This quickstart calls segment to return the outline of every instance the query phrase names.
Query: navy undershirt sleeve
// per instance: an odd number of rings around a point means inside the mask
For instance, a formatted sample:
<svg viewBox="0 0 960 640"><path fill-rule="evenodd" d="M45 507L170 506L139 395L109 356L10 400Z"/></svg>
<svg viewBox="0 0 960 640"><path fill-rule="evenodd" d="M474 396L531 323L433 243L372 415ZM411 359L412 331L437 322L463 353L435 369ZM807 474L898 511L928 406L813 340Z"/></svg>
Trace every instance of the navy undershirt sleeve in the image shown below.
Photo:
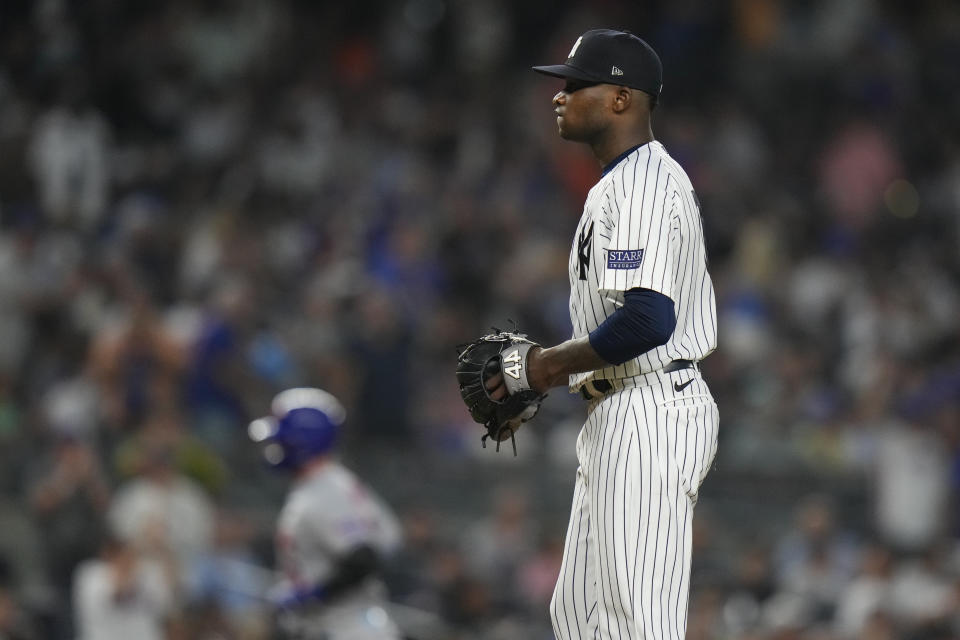
<svg viewBox="0 0 960 640"><path fill-rule="evenodd" d="M676 320L673 301L668 297L658 292L647 289L637 288L626 291L624 305L611 314L604 322L589 334L589 341L594 350L606 361L614 365L619 365L667 342L676 327Z"/></svg>

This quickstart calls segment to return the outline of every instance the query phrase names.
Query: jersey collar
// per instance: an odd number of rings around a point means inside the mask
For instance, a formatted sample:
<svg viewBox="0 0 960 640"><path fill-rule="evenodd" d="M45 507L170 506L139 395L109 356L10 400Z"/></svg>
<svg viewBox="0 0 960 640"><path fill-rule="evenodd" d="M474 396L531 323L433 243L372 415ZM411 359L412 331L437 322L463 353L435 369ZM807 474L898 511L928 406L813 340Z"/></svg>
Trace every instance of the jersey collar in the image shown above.
<svg viewBox="0 0 960 640"><path fill-rule="evenodd" d="M650 143L646 142L634 146L626 150L615 158L603 168L601 175L602 178L609 173L613 168L628 156L638 149Z"/></svg>

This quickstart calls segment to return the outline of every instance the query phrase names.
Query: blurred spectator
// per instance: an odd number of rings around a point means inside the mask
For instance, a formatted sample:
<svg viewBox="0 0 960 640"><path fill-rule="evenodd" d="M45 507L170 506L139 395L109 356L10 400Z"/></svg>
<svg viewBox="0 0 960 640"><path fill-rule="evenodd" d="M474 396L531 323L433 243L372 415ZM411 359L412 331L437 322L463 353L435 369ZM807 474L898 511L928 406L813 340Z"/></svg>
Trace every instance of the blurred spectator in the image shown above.
<svg viewBox="0 0 960 640"><path fill-rule="evenodd" d="M169 276L175 269L179 260L179 236L167 221L173 213L167 195L147 188L141 188L129 192L118 199L111 215L111 226L104 242L109 251L105 267L123 270L129 280L137 283L136 290L149 291L157 307L157 315L166 320L165 306L177 298L177 281Z"/></svg>
<svg viewBox="0 0 960 640"><path fill-rule="evenodd" d="M903 636L898 635L897 628L891 616L881 611L878 611L871 614L865 622L861 631L856 637L857 640L896 640Z"/></svg>
<svg viewBox="0 0 960 640"><path fill-rule="evenodd" d="M366 434L385 440L401 441L411 437L411 426L409 421L412 392L411 366L412 346L409 328L396 303L387 291L376 287L359 301L359 316L352 335L353 341L351 352L360 368L356 402L356 424Z"/></svg>
<svg viewBox="0 0 960 640"><path fill-rule="evenodd" d="M877 543L867 546L863 553L859 572L845 588L838 602L835 623L837 633L843 638L858 638L867 631L875 614L891 612L891 574L893 559L888 549Z"/></svg>
<svg viewBox="0 0 960 640"><path fill-rule="evenodd" d="M393 556L387 566L385 578L393 598L400 602L423 610L437 612L439 608L436 586L427 568L438 558L440 546L439 533L436 529L435 517L429 510L422 508L410 508L402 518L404 544Z"/></svg>
<svg viewBox="0 0 960 640"><path fill-rule="evenodd" d="M264 59L272 35L277 27L279 7L246 0L238 2L223 2L210 0L200 3L176 4L174 29L170 36L170 42L186 60L187 66L203 83L215 86L234 80L248 77L250 69Z"/></svg>
<svg viewBox="0 0 960 640"><path fill-rule="evenodd" d="M448 612L456 606L453 594L456 587L467 580L466 558L451 540L440 540L422 570L424 579L422 583L422 589L410 604L440 616L445 620L452 623Z"/></svg>
<svg viewBox="0 0 960 640"><path fill-rule="evenodd" d="M902 551L923 551L929 549L946 530L947 507L949 498L949 458L939 434L926 425L915 421L905 422L891 421L878 430L878 451L873 473L876 526L879 532L889 544Z"/></svg>
<svg viewBox="0 0 960 640"><path fill-rule="evenodd" d="M757 626L764 606L776 591L769 554L767 550L760 548L755 548L744 551L739 561L737 582L730 587L730 594L723 604L723 618L724 628L735 634L741 634Z"/></svg>
<svg viewBox="0 0 960 640"><path fill-rule="evenodd" d="M950 493L949 500L946 506L947 517L953 516L948 522L950 536L956 540L960 540L960 404L946 407L937 413L937 423L949 458L950 484ZM960 571L960 562L956 567Z"/></svg>
<svg viewBox="0 0 960 640"><path fill-rule="evenodd" d="M259 639L267 638L262 629L262 623L255 619L255 624L261 625L237 629L231 624L228 618L215 600L202 600L188 605L181 616L176 619L168 627L167 640L188 640L192 638L211 639L255 638Z"/></svg>
<svg viewBox="0 0 960 640"><path fill-rule="evenodd" d="M151 462L148 458L159 450L168 450L172 458L172 463L177 473L200 486L210 495L220 494L225 488L229 476L224 460L204 442L186 430L183 416L172 409L154 411L135 432L117 446L115 452L115 464L117 475L123 480L134 478L146 473Z"/></svg>
<svg viewBox="0 0 960 640"><path fill-rule="evenodd" d="M561 527L542 536L537 547L518 568L516 578L518 594L524 599L528 612L533 616L547 618L548 609L559 574L563 558L563 540Z"/></svg>
<svg viewBox="0 0 960 640"><path fill-rule="evenodd" d="M828 552L826 545L817 544L813 546L804 560L804 564L793 568L781 586L783 592L801 598L807 613L805 617L807 622L825 623L833 619L837 602L846 584L847 576L842 567L835 564Z"/></svg>
<svg viewBox="0 0 960 640"><path fill-rule="evenodd" d="M61 80L63 95L59 103L36 120L29 151L34 178L37 182L39 200L46 214L53 221L90 231L97 224L107 208L111 173L109 163L110 128L104 117L90 102L90 92L79 69L69 69Z"/></svg>
<svg viewBox="0 0 960 640"><path fill-rule="evenodd" d="M950 628L960 610L960 590L957 577L944 574L942 570L946 559L943 549L932 549L919 557L903 562L894 570L891 580L889 611L903 631L910 636L937 638L948 637L955 631Z"/></svg>
<svg viewBox="0 0 960 640"><path fill-rule="evenodd" d="M214 630L226 637L250 640L267 638L270 613L264 599L275 579L274 573L259 564L253 550L257 530L254 522L243 514L220 509L217 513L213 548L210 552L197 558L186 589L187 615L202 621L202 625L188 624L195 634L203 634L205 626L215 627L205 631L213 636Z"/></svg>
<svg viewBox="0 0 960 640"><path fill-rule="evenodd" d="M24 466L22 451L25 435L21 408L11 380L8 376L0 373L0 492L4 493L13 490L19 485L21 473Z"/></svg>
<svg viewBox="0 0 960 640"><path fill-rule="evenodd" d="M210 309L192 349L186 377L186 402L191 412L191 417L198 434L216 446L221 446L228 450L237 440L238 430L249 422L248 403L256 400L248 397L250 390L257 387L253 382L253 374L246 362L246 351L254 329L256 306L252 284L242 279L230 279L219 284L212 296Z"/></svg>
<svg viewBox="0 0 960 640"><path fill-rule="evenodd" d="M0 556L0 638L7 640L39 640L41 637L31 621L31 617L18 601L12 589L12 577L10 568Z"/></svg>
<svg viewBox="0 0 960 640"><path fill-rule="evenodd" d="M489 583L475 578L464 577L450 584L448 589L443 592L443 617L458 627L482 633L483 629L494 622L497 609L496 596L493 592Z"/></svg>
<svg viewBox="0 0 960 640"><path fill-rule="evenodd" d="M97 450L87 442L62 435L52 447L51 459L41 461L39 472L30 490L30 505L40 529L52 582L62 596L69 596L74 571L79 562L96 554L105 531L105 516L111 497L111 490Z"/></svg>
<svg viewBox="0 0 960 640"><path fill-rule="evenodd" d="M151 560L139 556L133 546L118 539L108 537L104 542L100 557L87 561L79 567L75 575L74 598L77 636L78 640L126 640L133 638L148 640L164 640L166 636L165 627L169 617L174 615L174 587L162 566Z"/></svg>
<svg viewBox="0 0 960 640"><path fill-rule="evenodd" d="M215 516L213 503L200 487L177 470L175 463L175 451L166 443L148 442L144 449L140 473L123 483L117 490L109 508L108 519L112 532L124 542L130 544L139 553L153 556L169 564L169 570L178 574L178 582L187 581L197 558L210 551L213 540Z"/></svg>
<svg viewBox="0 0 960 640"><path fill-rule="evenodd" d="M692 592L690 611L688 619L688 626L687 637L691 640L715 640L723 635L723 594L722 590L714 586L702 588Z"/></svg>
<svg viewBox="0 0 960 640"><path fill-rule="evenodd" d="M829 207L841 226L854 230L862 228L877 209L889 184L901 173L902 167L893 147L879 128L864 122L855 122L848 125L832 138L822 160L821 169L822 187Z"/></svg>
<svg viewBox="0 0 960 640"><path fill-rule="evenodd" d="M44 421L51 434L58 438L91 442L98 437L101 424L100 397L99 389L86 370L75 375L53 383L49 387L43 398Z"/></svg>
<svg viewBox="0 0 960 640"><path fill-rule="evenodd" d="M835 506L826 495L814 494L805 497L795 512L796 529L788 533L778 542L774 554L774 566L777 583L781 586L793 585L798 588L815 587L810 581L818 582L817 576L828 582L822 585L829 590L840 585L851 576L856 567L858 548L850 533L842 529L836 521Z"/></svg>
<svg viewBox="0 0 960 640"><path fill-rule="evenodd" d="M275 192L299 195L314 192L332 172L334 163L334 150L337 146L339 115L331 98L307 81L293 87L288 95L293 104L291 108L281 113L274 127L265 131L257 153L260 177L265 188Z"/></svg>
<svg viewBox="0 0 960 640"><path fill-rule="evenodd" d="M249 108L245 96L223 90L204 89L200 93L200 97L190 111L186 113L182 125L180 145L184 159L200 169L221 167L234 154L239 150L249 126Z"/></svg>
<svg viewBox="0 0 960 640"><path fill-rule="evenodd" d="M130 294L129 306L125 310L125 316L117 324L106 326L94 337L89 356L91 374L98 383L107 426L117 430L130 429L146 417L151 410L169 405L176 401L185 357L180 346L162 323L157 310L146 292L134 289Z"/></svg>
<svg viewBox="0 0 960 640"><path fill-rule="evenodd" d="M42 533L38 526L29 516L28 511L8 498L0 497L0 565L0 588L8 591L15 610L30 616L31 626L43 619L45 624L50 617L57 615L56 608L62 604L56 601L56 594L52 593L48 576L47 553ZM56 580L62 580L64 576L56 576Z"/></svg>
<svg viewBox="0 0 960 640"><path fill-rule="evenodd" d="M12 375L19 371L29 352L34 333L32 324L33 316L42 297L43 289L39 285L43 282L49 253L42 250L40 238L33 212L23 214L23 218L9 232L0 234L0 300L5 301L0 307L0 330L5 338L0 344L0 371L7 375Z"/></svg>
<svg viewBox="0 0 960 640"><path fill-rule="evenodd" d="M517 572L525 560L533 556L537 534L537 527L530 511L529 500L524 487L499 487L491 497L490 512L473 523L465 530L461 539L462 551L466 557L471 574L492 584L505 585L514 584Z"/></svg>

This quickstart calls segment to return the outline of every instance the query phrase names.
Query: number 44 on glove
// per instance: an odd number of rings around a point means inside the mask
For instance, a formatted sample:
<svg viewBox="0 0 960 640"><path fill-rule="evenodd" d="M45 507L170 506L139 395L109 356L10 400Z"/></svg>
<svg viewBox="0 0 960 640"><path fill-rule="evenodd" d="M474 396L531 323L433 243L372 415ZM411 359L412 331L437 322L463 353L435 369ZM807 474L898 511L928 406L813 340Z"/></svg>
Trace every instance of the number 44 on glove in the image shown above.
<svg viewBox="0 0 960 640"><path fill-rule="evenodd" d="M488 437L497 442L497 452L500 442L510 438L516 456L516 445L514 434L521 424L533 418L539 410L541 404L546 395L532 389L527 379L527 361L530 350L540 345L527 339L524 334L499 331L495 329L497 333L486 335L467 345L460 347L456 374L461 395L473 419L486 427L486 432L480 440L485 447ZM496 399L492 394L501 386L493 383L491 388L486 385L498 375L506 392Z"/></svg>

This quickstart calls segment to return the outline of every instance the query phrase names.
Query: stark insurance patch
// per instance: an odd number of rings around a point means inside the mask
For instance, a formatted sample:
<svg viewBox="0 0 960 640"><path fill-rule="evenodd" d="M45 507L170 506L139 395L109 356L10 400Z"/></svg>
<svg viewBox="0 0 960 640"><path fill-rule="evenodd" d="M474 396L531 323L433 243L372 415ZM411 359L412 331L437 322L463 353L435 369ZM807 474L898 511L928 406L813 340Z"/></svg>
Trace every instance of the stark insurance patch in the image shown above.
<svg viewBox="0 0 960 640"><path fill-rule="evenodd" d="M609 249L607 255L607 269L638 269L641 263L644 251L643 249L633 250L625 250Z"/></svg>

